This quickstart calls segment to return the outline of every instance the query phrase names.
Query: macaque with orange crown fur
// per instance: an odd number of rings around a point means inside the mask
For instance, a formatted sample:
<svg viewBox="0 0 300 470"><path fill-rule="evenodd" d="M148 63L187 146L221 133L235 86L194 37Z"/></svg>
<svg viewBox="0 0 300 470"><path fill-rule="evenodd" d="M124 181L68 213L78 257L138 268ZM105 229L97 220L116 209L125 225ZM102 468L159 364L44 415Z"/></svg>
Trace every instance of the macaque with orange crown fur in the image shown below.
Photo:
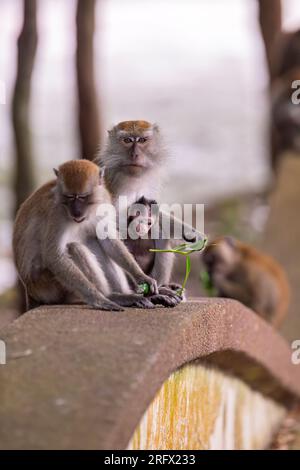
<svg viewBox="0 0 300 470"><path fill-rule="evenodd" d="M152 124L145 121L126 121L118 124L110 130L107 145L104 151L95 161L105 170L104 177L106 186L113 198L113 202L117 202L120 195L128 197L128 206L144 196L148 199L156 199L160 191L162 173L164 164L166 160L166 152L159 128L156 124Z"/></svg>
<svg viewBox="0 0 300 470"><path fill-rule="evenodd" d="M120 122L109 131L107 146L95 161L104 171L105 184L112 196L114 203L118 209L121 203L120 196L127 196L127 206L121 209L127 210L131 205L142 198L149 200L157 200L162 182L163 168L167 160L166 152L162 137L158 126L145 121L128 121ZM170 280L174 261L174 253L150 253L148 250L149 240L134 240L130 245L131 252L139 262L140 255L144 252L143 259L148 258L142 267L147 270L145 272L156 280L159 286L170 284ZM188 225L170 215L160 211L160 216L170 223L171 233L174 229L174 225L179 223L183 230L183 239L190 242L194 242L198 239L203 239L203 235ZM160 249L167 249L171 240L160 238Z"/></svg>
<svg viewBox="0 0 300 470"><path fill-rule="evenodd" d="M218 297L232 298L237 300L253 310L267 321L276 326L280 325L287 313L289 303L290 291L287 279L285 273L276 261L265 254L260 252L251 246L229 237L221 237L210 242L203 253L202 258L210 278L212 285L217 291Z"/></svg>
<svg viewBox="0 0 300 470"><path fill-rule="evenodd" d="M96 233L97 216L96 211L99 205L112 202L110 196L100 179L98 166L88 160L75 160L64 163L55 171L56 179L42 186L24 202L18 212L14 226L13 241L14 256L18 272L26 290L29 308L43 304L61 304L82 302L96 309L117 311L126 306L130 307L153 308L154 304L146 297L136 294L128 282L128 275L132 284L149 283L150 294L158 294L156 282L143 272L125 246L118 238L107 238L99 240Z"/></svg>

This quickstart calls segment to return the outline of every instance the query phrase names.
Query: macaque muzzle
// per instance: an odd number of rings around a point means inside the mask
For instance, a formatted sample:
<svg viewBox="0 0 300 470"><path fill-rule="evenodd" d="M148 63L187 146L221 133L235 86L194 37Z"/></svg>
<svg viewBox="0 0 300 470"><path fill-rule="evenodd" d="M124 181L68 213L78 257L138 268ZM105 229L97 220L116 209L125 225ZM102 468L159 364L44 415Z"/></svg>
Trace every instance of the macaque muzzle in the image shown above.
<svg viewBox="0 0 300 470"><path fill-rule="evenodd" d="M139 220L136 229L137 233L139 236L143 236L149 233L153 224L153 220L150 218L144 218L146 219Z"/></svg>
<svg viewBox="0 0 300 470"><path fill-rule="evenodd" d="M143 217L139 216L137 217L130 217L128 220L129 224L128 231L130 238L136 239L137 237L140 238L148 234L149 233L154 222L154 220L150 217Z"/></svg>
<svg viewBox="0 0 300 470"><path fill-rule="evenodd" d="M79 222L83 220L85 217L86 209L87 205L86 201L81 200L77 198L74 198L68 202L68 209L71 216L74 220Z"/></svg>

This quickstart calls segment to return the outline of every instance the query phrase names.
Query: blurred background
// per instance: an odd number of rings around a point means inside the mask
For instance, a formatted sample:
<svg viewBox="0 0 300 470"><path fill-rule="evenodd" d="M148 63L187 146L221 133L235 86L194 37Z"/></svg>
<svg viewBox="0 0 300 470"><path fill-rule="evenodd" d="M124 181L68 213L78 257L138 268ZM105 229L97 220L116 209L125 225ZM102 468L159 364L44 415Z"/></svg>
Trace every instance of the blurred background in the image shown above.
<svg viewBox="0 0 300 470"><path fill-rule="evenodd" d="M292 33L300 27L300 0L78 0L1 0L0 5L0 197L0 326L18 315L20 302L17 295L16 278L11 249L12 224L17 207L37 186L52 177L52 168L66 160L83 156L90 158L104 141L106 130L120 120L143 119L159 123L167 140L170 156L167 171L169 183L165 185L161 202L202 203L206 204L205 229L210 236L229 233L263 247L279 260L288 272L293 290L292 308L283 331L290 340L300 337L300 301L297 287L300 279L298 268L300 255L297 243L299 233L297 203L299 194L296 138L288 130L293 129L297 135L300 128L299 107L290 114L285 112L292 78L286 78L290 71L299 68L300 53L282 66L290 41L298 52L300 38ZM189 286L189 295L201 295L198 262L193 264L193 273ZM182 280L183 266L179 262L176 271L177 280ZM288 233L294 233L293 239L287 239Z"/></svg>

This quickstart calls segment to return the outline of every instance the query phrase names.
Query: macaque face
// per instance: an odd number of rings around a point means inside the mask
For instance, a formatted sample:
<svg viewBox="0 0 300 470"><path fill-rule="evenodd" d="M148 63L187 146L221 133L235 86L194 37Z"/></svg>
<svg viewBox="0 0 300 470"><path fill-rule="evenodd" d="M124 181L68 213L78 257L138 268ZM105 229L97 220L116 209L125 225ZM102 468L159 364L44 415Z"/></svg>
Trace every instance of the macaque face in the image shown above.
<svg viewBox="0 0 300 470"><path fill-rule="evenodd" d="M103 156L103 160L104 166L110 170L114 170L133 176L139 177L151 169L156 167L164 158L164 153L162 147L161 139L159 130L157 126L146 121L124 121L115 126L109 133L107 150Z"/></svg>
<svg viewBox="0 0 300 470"><path fill-rule="evenodd" d="M132 133L128 133L120 132L118 138L119 144L122 149L121 151L124 156L123 162L123 166L129 173L134 174L140 174L153 165L152 159L151 148L153 136L151 132L145 132L140 135Z"/></svg>
<svg viewBox="0 0 300 470"><path fill-rule="evenodd" d="M61 165L58 170L54 169L57 180L56 192L57 202L62 205L69 219L77 223L80 223L87 219L89 215L94 214L98 204L101 202L110 202L105 199L103 191L104 191L98 167L97 165L87 160L72 160Z"/></svg>
<svg viewBox="0 0 300 470"><path fill-rule="evenodd" d="M92 195L90 193L80 194L72 194L66 193L68 194L62 194L62 203L64 207L65 207L70 218L77 223L81 223L86 219L88 215L88 210L91 203L92 205L91 198Z"/></svg>
<svg viewBox="0 0 300 470"><path fill-rule="evenodd" d="M206 267L208 273L211 275L217 270L220 268L222 271L222 266L224 263L224 261L220 255L217 250L207 249L208 250L203 253L203 260Z"/></svg>
<svg viewBox="0 0 300 470"><path fill-rule="evenodd" d="M146 237L149 233L150 235L151 228L155 223L157 219L157 214L156 214L158 206L156 201L149 201L144 198L142 198L132 205L129 210L128 221L127 219L128 227L128 233L129 237L134 239Z"/></svg>
<svg viewBox="0 0 300 470"><path fill-rule="evenodd" d="M225 275L232 271L239 259L239 255L235 247L229 242L225 239L218 240L209 244L203 254L203 261L205 265L210 276L211 276L215 273Z"/></svg>

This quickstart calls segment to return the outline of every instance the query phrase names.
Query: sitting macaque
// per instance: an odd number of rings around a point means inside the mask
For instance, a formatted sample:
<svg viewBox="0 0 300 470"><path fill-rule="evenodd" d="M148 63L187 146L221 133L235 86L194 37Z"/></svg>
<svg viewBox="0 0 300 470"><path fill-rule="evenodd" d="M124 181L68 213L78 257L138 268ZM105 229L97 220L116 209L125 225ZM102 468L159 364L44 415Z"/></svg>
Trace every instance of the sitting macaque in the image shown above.
<svg viewBox="0 0 300 470"><path fill-rule="evenodd" d="M113 202L117 208L120 204L120 198L126 196L128 203L125 210L132 204L144 197L150 201L159 197L163 179L162 175L168 160L163 139L158 125L141 120L139 121L127 121L121 122L112 128L109 132L108 140L105 148L95 160L104 172L104 181L112 197ZM151 244L143 240L132 240L129 248L145 272L157 281L158 286L170 284L174 261L174 253L161 253L159 257L153 253L149 256L148 249ZM183 240L190 242L203 239L203 235L184 222L177 219L172 215L166 213L160 209L160 217L163 217L164 221L172 227L176 224L183 228Z"/></svg>
<svg viewBox="0 0 300 470"><path fill-rule="evenodd" d="M260 252L251 246L229 237L221 237L209 243L203 254L203 261L205 265L213 287L215 288L218 296L222 297L235 299L252 309L259 315L269 322L276 326L280 325L287 313L290 295L290 291L287 279L285 273L275 260L265 254Z"/></svg>
<svg viewBox="0 0 300 470"><path fill-rule="evenodd" d="M97 210L103 204L111 205L111 198L100 178L98 165L86 160L75 160L64 163L55 171L56 179L45 184L36 191L23 203L18 212L14 226L13 239L14 256L19 276L26 290L28 309L43 304L85 303L96 309L120 311L124 307L154 308L149 296L148 298L134 292L138 284L145 283L149 286L149 294L158 294L156 281L144 273L119 237L99 239L97 229ZM155 304L160 302L155 298Z"/></svg>
<svg viewBox="0 0 300 470"><path fill-rule="evenodd" d="M152 249L167 249L170 245L170 240L163 237L162 232L162 228L160 220L159 206L155 200L150 200L142 197L128 208L127 231L127 236L124 243L139 265L145 273L153 273L154 263L158 264L157 258L161 257L162 254L149 251ZM159 285L159 294L151 296L151 303L157 302L166 306L175 306L184 299L178 293L181 287L177 284L173 283L169 283L166 285Z"/></svg>

